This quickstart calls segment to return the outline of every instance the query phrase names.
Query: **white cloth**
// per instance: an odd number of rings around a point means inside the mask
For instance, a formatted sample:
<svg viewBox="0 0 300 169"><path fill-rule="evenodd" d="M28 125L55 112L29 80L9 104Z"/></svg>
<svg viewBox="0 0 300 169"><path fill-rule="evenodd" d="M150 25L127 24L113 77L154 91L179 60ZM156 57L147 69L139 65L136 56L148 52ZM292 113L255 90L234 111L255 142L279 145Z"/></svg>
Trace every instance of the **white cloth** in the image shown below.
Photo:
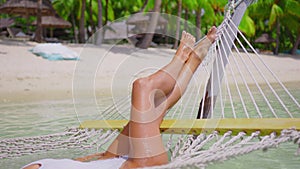
<svg viewBox="0 0 300 169"><path fill-rule="evenodd" d="M77 60L79 59L79 55L74 51L68 48L60 43L47 43L43 44L39 44L35 46L35 47L31 49L31 52L39 56L41 56L45 59L52 60Z"/></svg>
<svg viewBox="0 0 300 169"><path fill-rule="evenodd" d="M119 169L123 163L127 159L121 158L115 158L113 159L99 160L88 162L82 162L76 161L69 159L44 159L33 162L23 167L22 168L22 169L33 164L39 164L41 165L40 169Z"/></svg>

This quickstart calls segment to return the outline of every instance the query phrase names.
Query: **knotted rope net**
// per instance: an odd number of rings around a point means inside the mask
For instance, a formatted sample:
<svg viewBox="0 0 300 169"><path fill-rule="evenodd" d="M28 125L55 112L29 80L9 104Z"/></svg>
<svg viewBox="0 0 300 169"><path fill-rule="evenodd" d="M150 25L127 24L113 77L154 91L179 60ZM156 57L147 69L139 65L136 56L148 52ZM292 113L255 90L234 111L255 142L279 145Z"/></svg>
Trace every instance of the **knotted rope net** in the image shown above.
<svg viewBox="0 0 300 169"><path fill-rule="evenodd" d="M213 162L226 160L232 157L246 154L258 150L263 150L265 151L270 148L276 148L281 144L287 142L292 142L299 146L294 155L300 155L300 132L293 129L282 130L282 132L277 136L275 132L261 137L260 132L255 132L248 136L245 132L241 132L233 136L231 130L221 135L216 131L209 133L203 133L197 136L193 135L181 135L174 139L175 135L171 135L166 143L165 147L171 155L171 161L169 164L161 166L156 166L153 168L178 168L190 166L204 167ZM118 130L92 130L73 128L61 133L59 133L42 136L23 138L5 139L0 141L0 159L13 158L36 153L41 153L46 151L70 149L100 149L103 145L111 140L119 134Z"/></svg>

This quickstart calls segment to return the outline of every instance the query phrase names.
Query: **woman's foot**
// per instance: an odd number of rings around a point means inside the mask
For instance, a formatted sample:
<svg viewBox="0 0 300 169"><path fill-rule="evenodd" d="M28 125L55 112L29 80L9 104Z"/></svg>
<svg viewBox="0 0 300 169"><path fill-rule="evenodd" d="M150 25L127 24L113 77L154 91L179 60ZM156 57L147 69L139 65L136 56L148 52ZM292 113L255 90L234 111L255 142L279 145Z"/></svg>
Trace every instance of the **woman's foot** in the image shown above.
<svg viewBox="0 0 300 169"><path fill-rule="evenodd" d="M207 34L207 38L212 42L210 43L214 43L215 39L216 41L217 35L217 29L214 25L208 32Z"/></svg>
<svg viewBox="0 0 300 169"><path fill-rule="evenodd" d="M207 54L207 53L209 49L212 44L216 40L217 36L217 29L214 25L209 31L207 34L207 36L200 42L195 46L193 51L198 57L201 61L202 61Z"/></svg>
<svg viewBox="0 0 300 169"><path fill-rule="evenodd" d="M175 57L180 59L181 61L186 62L188 59L189 54L192 52L192 49L195 43L195 37L188 33L184 31L183 30L182 34L179 47L178 48L176 52Z"/></svg>

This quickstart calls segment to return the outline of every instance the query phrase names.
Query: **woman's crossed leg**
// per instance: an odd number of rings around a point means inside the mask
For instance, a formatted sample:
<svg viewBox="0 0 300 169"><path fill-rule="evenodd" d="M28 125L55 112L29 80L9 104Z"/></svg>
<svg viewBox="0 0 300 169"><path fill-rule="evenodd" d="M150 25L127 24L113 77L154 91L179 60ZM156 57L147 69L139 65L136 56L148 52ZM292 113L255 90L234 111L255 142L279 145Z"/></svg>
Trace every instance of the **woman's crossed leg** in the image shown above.
<svg viewBox="0 0 300 169"><path fill-rule="evenodd" d="M159 127L167 110L171 108L181 97L185 91L194 73L206 55L209 48L216 38L216 29L214 26L209 32L206 39L196 46L191 49L191 45L185 47L189 49L181 52L185 55L186 60L180 64L176 65L176 63L171 61L171 63L166 67L150 76L136 80L133 85L132 98L132 104L130 121L128 125L128 138L129 148L128 153L129 159L123 164L122 168L133 168L165 164L169 161L161 139ZM193 43L195 42L194 38L189 34L183 33L183 36L187 36L187 42L183 41L183 45Z"/></svg>

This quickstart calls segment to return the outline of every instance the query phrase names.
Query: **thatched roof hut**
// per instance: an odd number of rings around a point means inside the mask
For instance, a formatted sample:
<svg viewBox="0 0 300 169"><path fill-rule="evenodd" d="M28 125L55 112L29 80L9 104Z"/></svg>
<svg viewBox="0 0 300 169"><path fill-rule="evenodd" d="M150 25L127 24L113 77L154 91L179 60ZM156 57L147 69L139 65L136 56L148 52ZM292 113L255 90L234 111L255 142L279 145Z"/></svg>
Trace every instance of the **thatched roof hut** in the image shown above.
<svg viewBox="0 0 300 169"><path fill-rule="evenodd" d="M42 16L42 25L43 27L54 28L68 28L72 26L71 23L63 19L57 15L53 16ZM35 21L31 24L35 25L38 23Z"/></svg>
<svg viewBox="0 0 300 169"><path fill-rule="evenodd" d="M136 34L143 33L147 32L147 29L150 23L150 14L152 13L146 13L148 14L142 13L136 13L129 17L126 22L127 25L135 25L135 27L132 32L129 32L129 34L132 33ZM168 22L164 17L160 16L159 15L158 19L155 32L165 33Z"/></svg>
<svg viewBox="0 0 300 169"><path fill-rule="evenodd" d="M125 23L130 24L131 24L135 25L141 23L149 23L150 19L150 18L149 14L139 13L137 13L128 18L127 22ZM161 16L159 16L158 21L158 25L164 25L168 23L168 21L164 18Z"/></svg>
<svg viewBox="0 0 300 169"><path fill-rule="evenodd" d="M6 28L12 26L14 23L14 19L10 18L3 18L1 19L0 20L0 30L2 28Z"/></svg>
<svg viewBox="0 0 300 169"><path fill-rule="evenodd" d="M272 37L271 38L269 34L265 33L263 34L259 37L257 39L256 38L254 42L257 43L269 44L270 43L275 42L275 41Z"/></svg>
<svg viewBox="0 0 300 169"><path fill-rule="evenodd" d="M36 10L38 5L37 2L37 0L9 0L4 3L4 4L0 6L0 13L14 14L19 15L23 15L27 16L31 15L35 15L37 14L37 10ZM42 2L41 11L42 15L54 15L55 13L51 3L50 0L43 0Z"/></svg>

